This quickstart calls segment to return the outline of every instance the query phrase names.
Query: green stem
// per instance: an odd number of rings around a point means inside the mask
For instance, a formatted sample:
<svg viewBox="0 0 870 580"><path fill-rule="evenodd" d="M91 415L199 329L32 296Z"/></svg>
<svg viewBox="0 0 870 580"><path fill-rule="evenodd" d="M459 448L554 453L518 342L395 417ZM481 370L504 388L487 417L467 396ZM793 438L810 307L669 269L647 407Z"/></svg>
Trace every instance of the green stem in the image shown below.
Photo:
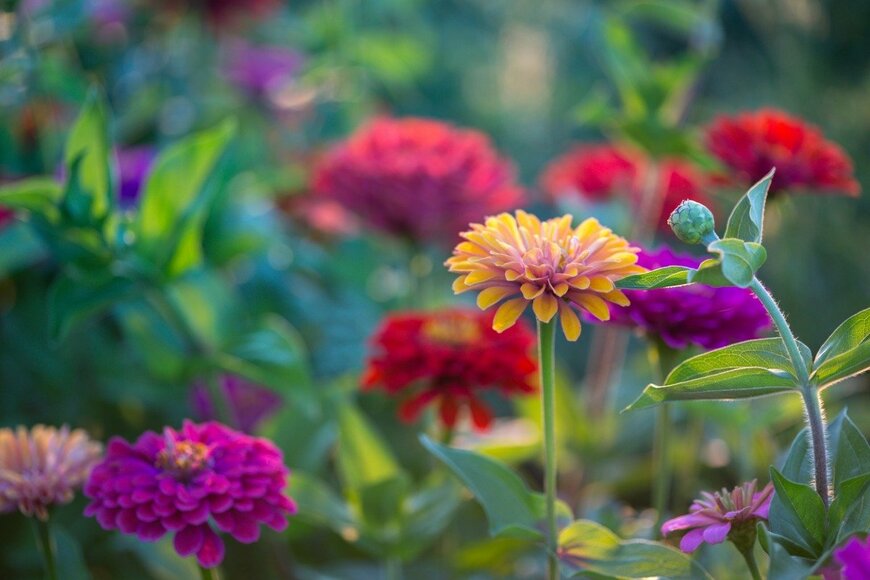
<svg viewBox="0 0 870 580"><path fill-rule="evenodd" d="M220 580L220 575L218 567L206 568L202 566L198 566L201 580Z"/></svg>
<svg viewBox="0 0 870 580"><path fill-rule="evenodd" d="M653 480L652 505L656 512L655 534L658 536L667 511L669 492L672 479L672 471L670 446L671 430L670 406L666 403L658 406L653 445L653 468L655 475ZM660 341L652 341L649 353L649 357L653 368L657 370L659 381L663 384L665 379L673 364L676 352Z"/></svg>
<svg viewBox="0 0 870 580"><path fill-rule="evenodd" d="M37 539L41 554L44 561L46 577L50 580L57 580L58 576L56 564L55 551L55 547L48 521L35 518L33 518Z"/></svg>
<svg viewBox="0 0 870 580"><path fill-rule="evenodd" d="M548 564L548 579L555 580L559 577L559 564L557 555L558 543L556 511L557 468L555 426L555 383L554 379L555 363L554 343L556 322L554 320L546 323L538 321L538 350L542 399L542 426L544 433L545 488L547 528Z"/></svg>
<svg viewBox="0 0 870 580"><path fill-rule="evenodd" d="M402 568L401 561L394 557L388 557L384 563L385 569L385 580L401 580L402 576Z"/></svg>
<svg viewBox="0 0 870 580"><path fill-rule="evenodd" d="M754 554L754 544L747 549L740 551L752 576L753 580L761 580L762 578Z"/></svg>
<svg viewBox="0 0 870 580"><path fill-rule="evenodd" d="M829 505L830 493L827 458L828 454L823 405L817 389L811 382L807 365L802 357L796 340L783 314L770 293L756 277L748 287L754 292L770 314L785 345L801 386L801 393L811 434L811 448L814 470L814 484L826 507Z"/></svg>

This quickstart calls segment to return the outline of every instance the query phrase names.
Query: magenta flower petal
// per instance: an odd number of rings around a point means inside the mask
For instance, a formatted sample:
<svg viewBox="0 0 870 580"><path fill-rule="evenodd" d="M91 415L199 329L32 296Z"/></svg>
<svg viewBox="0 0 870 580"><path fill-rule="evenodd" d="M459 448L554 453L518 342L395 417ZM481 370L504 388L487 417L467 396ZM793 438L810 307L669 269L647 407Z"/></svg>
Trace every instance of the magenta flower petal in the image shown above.
<svg viewBox="0 0 870 580"><path fill-rule="evenodd" d="M870 538L861 539L857 537L853 537L841 548L835 551L834 558L842 567L840 571L842 575L842 580L863 580L870 577Z"/></svg>
<svg viewBox="0 0 870 580"><path fill-rule="evenodd" d="M683 537L680 542L680 548L683 552L688 553L694 552L704 541L703 534L705 529L701 528L697 528L692 530Z"/></svg>
<svg viewBox="0 0 870 580"><path fill-rule="evenodd" d="M703 528L703 540L710 544L715 544L722 543L727 537L732 527L730 522L712 525Z"/></svg>
<svg viewBox="0 0 870 580"><path fill-rule="evenodd" d="M197 553L197 560L200 565L206 568L212 568L218 565L222 562L225 551L225 546L223 541L209 526L203 526L203 542L201 547Z"/></svg>
<svg viewBox="0 0 870 580"><path fill-rule="evenodd" d="M206 526L188 526L178 531L175 535L173 545L180 556L188 556L199 551L203 544L204 540L204 529Z"/></svg>

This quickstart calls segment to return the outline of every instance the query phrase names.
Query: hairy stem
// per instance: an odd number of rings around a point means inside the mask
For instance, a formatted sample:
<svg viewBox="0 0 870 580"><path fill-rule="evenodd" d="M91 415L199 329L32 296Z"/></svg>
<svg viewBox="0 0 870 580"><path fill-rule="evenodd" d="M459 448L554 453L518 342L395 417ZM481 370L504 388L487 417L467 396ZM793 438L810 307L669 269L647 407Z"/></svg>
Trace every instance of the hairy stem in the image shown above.
<svg viewBox="0 0 870 580"><path fill-rule="evenodd" d="M542 425L544 437L545 487L547 527L548 567L548 580L556 580L559 576L559 564L557 554L558 542L556 512L557 469L555 427L555 389L554 372L555 368L554 346L556 321L545 323L538 320L538 348L542 402Z"/></svg>

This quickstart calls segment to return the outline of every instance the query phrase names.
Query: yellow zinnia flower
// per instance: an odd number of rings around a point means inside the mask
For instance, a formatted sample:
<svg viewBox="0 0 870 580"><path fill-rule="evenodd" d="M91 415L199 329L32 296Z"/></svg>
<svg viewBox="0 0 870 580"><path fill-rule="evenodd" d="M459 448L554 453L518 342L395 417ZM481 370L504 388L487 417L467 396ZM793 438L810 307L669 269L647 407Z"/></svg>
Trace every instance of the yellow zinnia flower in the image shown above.
<svg viewBox="0 0 870 580"><path fill-rule="evenodd" d="M451 272L461 274L452 286L456 293L479 289L477 305L484 310L507 298L511 298L498 307L492 326L498 333L513 326L530 302L538 320L549 323L558 311L564 335L571 341L577 340L581 331L580 319L571 307L588 312L600 320L607 320L610 316L608 302L623 306L629 303L624 294L615 288L614 282L628 275L642 273L645 269L636 265L638 249L593 218L586 219L576 228L572 227L572 216L568 215L544 221L519 209L514 216L506 213L487 218L484 224L471 224L471 229L459 235L465 240L459 243L446 263Z"/></svg>

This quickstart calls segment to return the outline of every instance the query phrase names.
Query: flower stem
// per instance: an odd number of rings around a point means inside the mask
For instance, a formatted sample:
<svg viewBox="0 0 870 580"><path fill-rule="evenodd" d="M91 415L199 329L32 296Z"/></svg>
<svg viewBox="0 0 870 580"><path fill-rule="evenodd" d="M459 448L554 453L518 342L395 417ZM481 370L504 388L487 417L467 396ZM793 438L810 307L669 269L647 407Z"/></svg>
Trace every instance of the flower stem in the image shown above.
<svg viewBox="0 0 870 580"><path fill-rule="evenodd" d="M743 557L749 570L753 580L761 580L762 578L754 554L754 543L745 550L740 550Z"/></svg>
<svg viewBox="0 0 870 580"><path fill-rule="evenodd" d="M770 293L756 277L748 287L754 292L770 314L785 345L801 386L801 393L811 434L811 448L814 470L814 485L826 508L829 504L830 490L828 472L828 454L823 405L817 389L811 382L807 365L800 353L797 342L783 314Z"/></svg>
<svg viewBox="0 0 870 580"><path fill-rule="evenodd" d="M218 567L206 568L200 565L198 567L200 572L200 576L201 580L220 580L220 575Z"/></svg>
<svg viewBox="0 0 870 580"><path fill-rule="evenodd" d="M37 518L33 518L38 544L44 561L46 576L49 580L57 580L58 576L56 564L55 551L55 547L48 521Z"/></svg>
<svg viewBox="0 0 870 580"><path fill-rule="evenodd" d="M556 506L557 472L555 426L555 384L554 377L555 365L554 346L556 321L545 322L538 321L538 350L542 399L542 425L544 433L545 487L547 530L548 564L548 579L555 580L559 577L559 566L557 554L558 543L556 515Z"/></svg>
<svg viewBox="0 0 870 580"><path fill-rule="evenodd" d="M669 491L671 484L673 467L671 463L670 442L671 437L670 408L669 404L665 403L658 406L653 445L653 468L655 475L653 482L652 505L656 512L655 532L658 536L667 511ZM673 364L676 352L660 341L656 340L651 343L649 351L649 357L653 368L657 370L658 380L663 383Z"/></svg>

